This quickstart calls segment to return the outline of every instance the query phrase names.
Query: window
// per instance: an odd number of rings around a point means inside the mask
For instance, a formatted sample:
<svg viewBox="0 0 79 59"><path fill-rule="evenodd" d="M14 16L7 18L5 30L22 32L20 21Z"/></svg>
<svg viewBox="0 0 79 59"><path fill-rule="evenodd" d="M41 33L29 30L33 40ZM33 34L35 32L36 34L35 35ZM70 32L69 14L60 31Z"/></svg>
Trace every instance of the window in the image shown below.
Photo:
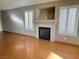
<svg viewBox="0 0 79 59"><path fill-rule="evenodd" d="M30 11L25 11L25 29L30 31L34 31L34 25L33 21L34 17L34 11L32 10L28 10Z"/></svg>
<svg viewBox="0 0 79 59"><path fill-rule="evenodd" d="M78 7L62 7L60 8L59 21L58 30L59 34L68 35L72 36L76 36L77 34L77 30L78 26L77 28L78 24L78 18L77 20L78 16Z"/></svg>
<svg viewBox="0 0 79 59"><path fill-rule="evenodd" d="M69 34L74 34L76 30L76 28L75 30L76 26L77 22L76 23L77 15L77 8L69 8L69 13L68 22L67 26L68 24L68 29L67 30Z"/></svg>
<svg viewBox="0 0 79 59"><path fill-rule="evenodd" d="M62 8L60 11L60 15L59 20L60 18L59 23L59 33L65 34L66 30L65 31L66 27L67 17L67 9L66 8Z"/></svg>

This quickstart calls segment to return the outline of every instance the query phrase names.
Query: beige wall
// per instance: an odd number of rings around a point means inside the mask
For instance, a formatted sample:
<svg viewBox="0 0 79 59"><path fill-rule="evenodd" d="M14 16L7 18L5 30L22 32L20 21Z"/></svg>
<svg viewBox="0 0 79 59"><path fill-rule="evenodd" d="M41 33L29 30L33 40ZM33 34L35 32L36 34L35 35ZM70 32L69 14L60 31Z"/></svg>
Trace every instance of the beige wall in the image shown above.
<svg viewBox="0 0 79 59"><path fill-rule="evenodd" d="M2 11L3 27L5 31L8 31L22 34L28 34L26 35L30 34L28 35L34 35L35 32L30 32L32 33L28 32L25 32L24 25L24 10L31 9L39 8L43 8L55 5L56 7L56 12L55 16L56 14L55 20L59 21L57 20L59 20L58 15L59 17L59 7L64 6L74 5L78 5L79 3L79 1L77 0L65 0L67 1L63 0L59 2L56 2L44 4L39 5L30 7L25 7L13 9L7 10ZM75 44L79 45L79 36L75 37L66 37L66 40L64 40L64 36L61 36L57 34L57 24L56 27L56 41L59 41L68 43ZM11 16L12 14L16 15L19 19L20 17L19 21L23 22L22 23L18 23L18 20L17 22L13 22ZM57 23L58 25L58 22Z"/></svg>

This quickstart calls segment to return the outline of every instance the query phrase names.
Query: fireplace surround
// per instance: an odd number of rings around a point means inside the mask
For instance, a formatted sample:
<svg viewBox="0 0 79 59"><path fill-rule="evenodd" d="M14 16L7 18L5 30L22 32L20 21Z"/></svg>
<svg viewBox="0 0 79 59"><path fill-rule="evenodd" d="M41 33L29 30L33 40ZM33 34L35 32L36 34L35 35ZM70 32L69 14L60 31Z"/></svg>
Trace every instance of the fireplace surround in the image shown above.
<svg viewBox="0 0 79 59"><path fill-rule="evenodd" d="M55 40L55 21L43 20L45 21L41 20L43 21L39 20L36 20L35 23L36 26L34 27L36 28L35 31L35 37L39 40L40 39L39 35L40 33L39 32L39 28L42 27L46 28L50 28L50 42L56 41Z"/></svg>

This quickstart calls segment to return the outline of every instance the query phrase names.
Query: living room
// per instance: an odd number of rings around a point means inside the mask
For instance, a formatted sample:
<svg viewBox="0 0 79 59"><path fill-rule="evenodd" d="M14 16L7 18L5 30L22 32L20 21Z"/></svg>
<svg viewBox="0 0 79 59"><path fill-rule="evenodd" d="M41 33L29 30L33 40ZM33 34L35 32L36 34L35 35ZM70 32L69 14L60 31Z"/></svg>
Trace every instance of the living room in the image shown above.
<svg viewBox="0 0 79 59"><path fill-rule="evenodd" d="M5 0L7 1L0 0L0 18L0 47L1 45L0 54L0 58L3 59L79 59L79 27L79 4L78 6L79 2L78 0L65 0L67 1L61 0L41 0L43 1L37 0Z"/></svg>

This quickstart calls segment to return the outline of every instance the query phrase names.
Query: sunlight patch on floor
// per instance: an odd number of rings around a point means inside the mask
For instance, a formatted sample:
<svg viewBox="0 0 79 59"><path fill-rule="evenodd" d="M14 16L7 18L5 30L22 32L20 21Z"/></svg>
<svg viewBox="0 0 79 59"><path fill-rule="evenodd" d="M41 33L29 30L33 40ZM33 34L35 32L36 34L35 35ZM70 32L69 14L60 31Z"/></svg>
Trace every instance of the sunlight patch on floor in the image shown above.
<svg viewBox="0 0 79 59"><path fill-rule="evenodd" d="M51 52L47 58L48 59L64 59L62 57L52 52Z"/></svg>

